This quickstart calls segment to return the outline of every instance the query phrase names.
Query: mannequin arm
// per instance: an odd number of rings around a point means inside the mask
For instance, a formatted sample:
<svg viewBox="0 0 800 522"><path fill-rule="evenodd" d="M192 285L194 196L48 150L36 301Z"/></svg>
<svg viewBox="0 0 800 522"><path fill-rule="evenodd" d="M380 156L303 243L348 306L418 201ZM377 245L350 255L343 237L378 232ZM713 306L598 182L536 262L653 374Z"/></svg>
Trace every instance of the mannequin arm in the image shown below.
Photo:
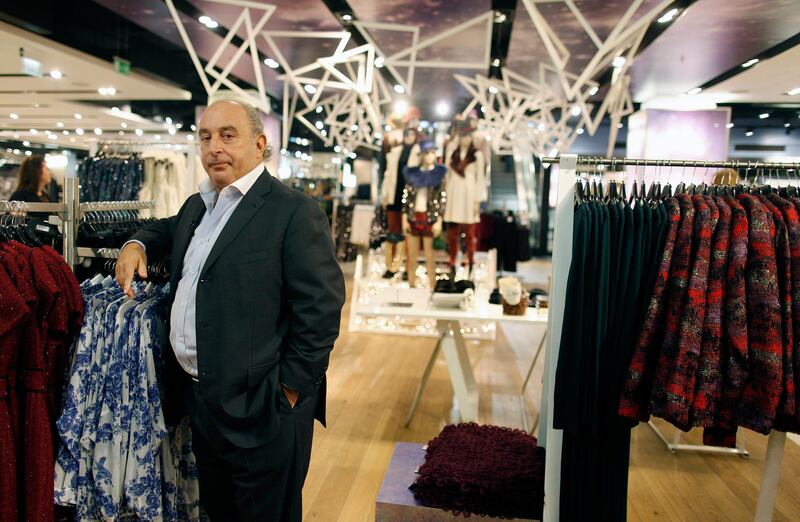
<svg viewBox="0 0 800 522"><path fill-rule="evenodd" d="M486 182L486 168L484 156L479 150L476 154L476 168L477 172L476 181L478 185L476 192L477 203L479 204L488 200L488 192Z"/></svg>
<svg viewBox="0 0 800 522"><path fill-rule="evenodd" d="M441 234L442 230L442 219L440 218L433 224L432 229L432 233L433 237L437 237Z"/></svg>
<svg viewBox="0 0 800 522"><path fill-rule="evenodd" d="M402 226L403 234L406 235L410 234L410 227L407 215L404 211L402 217Z"/></svg>

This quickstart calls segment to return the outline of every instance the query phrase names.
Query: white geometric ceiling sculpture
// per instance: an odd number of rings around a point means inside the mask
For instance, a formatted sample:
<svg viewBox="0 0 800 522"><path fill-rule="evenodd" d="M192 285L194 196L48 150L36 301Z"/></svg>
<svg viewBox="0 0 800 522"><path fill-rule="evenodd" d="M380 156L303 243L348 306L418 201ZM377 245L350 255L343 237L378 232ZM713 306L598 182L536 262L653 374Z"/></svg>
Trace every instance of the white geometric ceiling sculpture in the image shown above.
<svg viewBox="0 0 800 522"><path fill-rule="evenodd" d="M270 113L270 104L265 88L256 40L257 36L276 9L275 5L243 0L205 0L210 2L242 8L241 12L204 68L201 63L172 0L165 1L179 33L209 97L217 93L221 85L226 87L265 112ZM242 89L229 79L231 71L247 50L249 51L258 91L256 96ZM233 38L243 25L247 36L228 62L223 67L219 67L219 62L223 52L227 50ZM253 11L260 17L254 24ZM208 76L214 79L213 84Z"/></svg>

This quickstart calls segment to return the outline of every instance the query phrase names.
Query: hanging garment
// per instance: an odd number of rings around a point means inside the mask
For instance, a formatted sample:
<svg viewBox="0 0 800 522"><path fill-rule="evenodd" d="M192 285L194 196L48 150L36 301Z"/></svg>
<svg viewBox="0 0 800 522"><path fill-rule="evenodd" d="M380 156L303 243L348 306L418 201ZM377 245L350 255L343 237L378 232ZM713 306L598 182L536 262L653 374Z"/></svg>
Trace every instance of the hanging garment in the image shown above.
<svg viewBox="0 0 800 522"><path fill-rule="evenodd" d="M80 200L84 202L93 201L126 201L137 200L143 181L144 174L142 159L136 154L106 154L102 152L91 158L84 160L78 168L78 175L80 182Z"/></svg>
<svg viewBox="0 0 800 522"><path fill-rule="evenodd" d="M475 224L479 222L480 204L488 199L488 193L486 183L485 162L484 155L478 150L474 154L474 160L463 167L463 174L456 173L450 161L448 164L448 170L445 183L445 190L448 196L448 202L444 217L446 222L465 224Z"/></svg>

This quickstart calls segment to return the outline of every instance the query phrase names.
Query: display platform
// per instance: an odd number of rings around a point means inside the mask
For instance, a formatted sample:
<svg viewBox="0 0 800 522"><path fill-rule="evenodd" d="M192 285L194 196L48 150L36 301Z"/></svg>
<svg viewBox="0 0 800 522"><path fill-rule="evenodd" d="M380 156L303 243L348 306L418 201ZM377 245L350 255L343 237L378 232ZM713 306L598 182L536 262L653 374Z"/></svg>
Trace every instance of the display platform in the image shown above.
<svg viewBox="0 0 800 522"><path fill-rule="evenodd" d="M376 522L447 522L465 519L463 515L459 515L439 509L424 506L417 501L409 487L416 478L416 472L425 460L425 448L418 443L397 442L394 451L376 500ZM472 515L482 521L509 521L525 522L532 519L504 519Z"/></svg>

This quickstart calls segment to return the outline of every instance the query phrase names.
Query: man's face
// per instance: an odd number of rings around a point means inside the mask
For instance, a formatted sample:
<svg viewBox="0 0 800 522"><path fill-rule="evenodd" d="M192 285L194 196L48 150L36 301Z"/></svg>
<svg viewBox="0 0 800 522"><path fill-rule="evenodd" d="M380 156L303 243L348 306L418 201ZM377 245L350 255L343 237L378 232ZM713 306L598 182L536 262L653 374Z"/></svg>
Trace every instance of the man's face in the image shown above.
<svg viewBox="0 0 800 522"><path fill-rule="evenodd" d="M245 108L234 102L222 101L213 104L204 111L199 122L198 131L202 161L205 169L215 187L220 190L245 175L263 161L263 152L266 145L266 138L263 134L253 137Z"/></svg>
<svg viewBox="0 0 800 522"><path fill-rule="evenodd" d="M416 132L412 130L406 130L404 133L404 143L407 145L413 145L416 141L417 135L416 137Z"/></svg>

